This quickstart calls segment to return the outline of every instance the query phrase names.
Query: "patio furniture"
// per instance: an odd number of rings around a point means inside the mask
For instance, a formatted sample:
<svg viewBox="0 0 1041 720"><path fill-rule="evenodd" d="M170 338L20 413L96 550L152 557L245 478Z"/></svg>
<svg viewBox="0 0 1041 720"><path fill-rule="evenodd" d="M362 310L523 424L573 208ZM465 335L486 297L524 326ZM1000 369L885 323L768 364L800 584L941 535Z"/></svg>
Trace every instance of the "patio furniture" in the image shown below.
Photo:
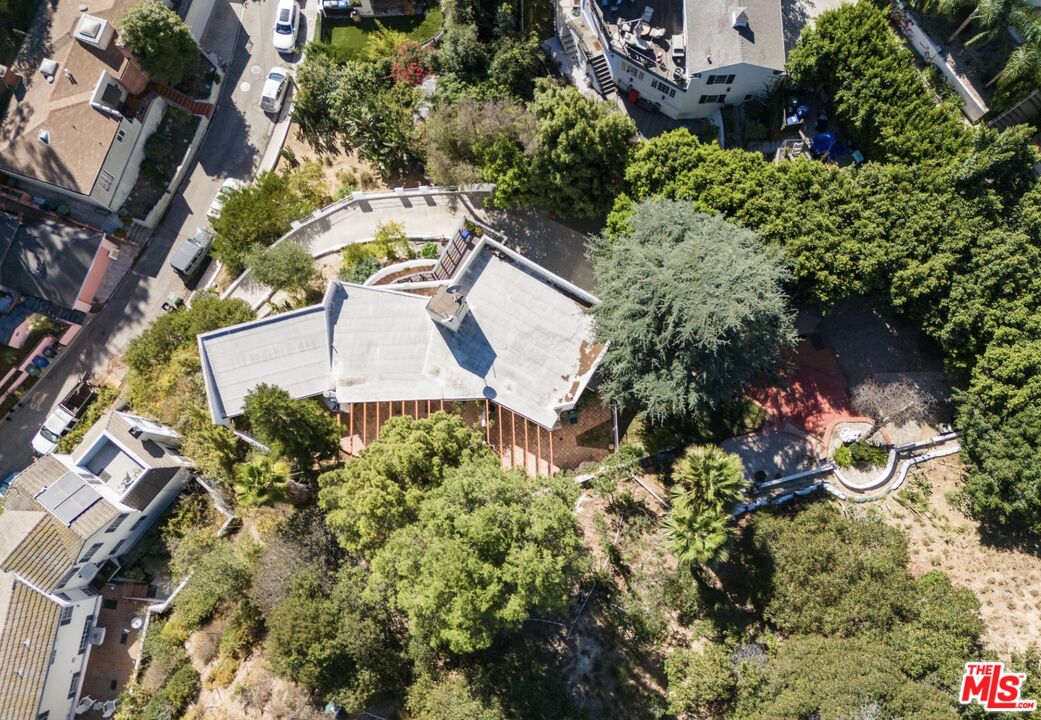
<svg viewBox="0 0 1041 720"><path fill-rule="evenodd" d="M641 19L645 23L649 23L654 11L653 7L649 6L645 6Z"/></svg>
<svg viewBox="0 0 1041 720"><path fill-rule="evenodd" d="M73 711L76 716L82 715L92 709L95 701L89 696L83 696Z"/></svg>
<svg viewBox="0 0 1041 720"><path fill-rule="evenodd" d="M666 28L652 28L649 33L649 36L653 39L659 39L664 38L666 32Z"/></svg>
<svg viewBox="0 0 1041 720"><path fill-rule="evenodd" d="M102 718L106 719L111 717L115 714L116 708L116 702L110 699L106 701L103 705L102 710Z"/></svg>

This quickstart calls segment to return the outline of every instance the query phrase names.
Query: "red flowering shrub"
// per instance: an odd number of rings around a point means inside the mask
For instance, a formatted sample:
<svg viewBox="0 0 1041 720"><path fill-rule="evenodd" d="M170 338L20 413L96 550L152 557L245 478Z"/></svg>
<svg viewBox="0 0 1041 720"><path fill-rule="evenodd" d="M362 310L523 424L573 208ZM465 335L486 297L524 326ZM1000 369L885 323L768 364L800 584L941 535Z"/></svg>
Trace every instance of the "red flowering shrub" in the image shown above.
<svg viewBox="0 0 1041 720"><path fill-rule="evenodd" d="M397 47L391 59L391 74L395 82L410 85L418 85L430 74L432 65L432 51L413 40L408 40Z"/></svg>

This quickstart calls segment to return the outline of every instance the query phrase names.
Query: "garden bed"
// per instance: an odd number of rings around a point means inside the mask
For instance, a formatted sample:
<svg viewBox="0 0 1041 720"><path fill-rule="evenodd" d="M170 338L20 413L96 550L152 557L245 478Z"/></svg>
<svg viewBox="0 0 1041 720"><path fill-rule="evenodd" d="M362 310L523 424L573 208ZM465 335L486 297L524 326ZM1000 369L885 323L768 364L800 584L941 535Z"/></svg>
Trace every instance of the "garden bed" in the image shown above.
<svg viewBox="0 0 1041 720"><path fill-rule="evenodd" d="M167 105L162 121L154 133L146 140L145 155L141 163L138 181L120 211L120 215L135 218L145 218L161 199L178 168L183 161L200 122L200 118L172 105Z"/></svg>

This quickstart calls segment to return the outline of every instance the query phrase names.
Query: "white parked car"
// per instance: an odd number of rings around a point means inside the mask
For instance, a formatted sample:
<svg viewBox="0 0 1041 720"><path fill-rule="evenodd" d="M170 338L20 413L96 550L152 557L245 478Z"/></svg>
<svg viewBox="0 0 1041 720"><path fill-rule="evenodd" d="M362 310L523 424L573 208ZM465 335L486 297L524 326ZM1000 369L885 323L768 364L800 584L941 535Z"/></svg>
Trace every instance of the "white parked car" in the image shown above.
<svg viewBox="0 0 1041 720"><path fill-rule="evenodd" d="M31 443L34 453L38 455L47 455L55 450L61 436L77 423L86 408L95 397L96 391L84 375L76 385L54 409L46 419L44 424L33 438Z"/></svg>
<svg viewBox="0 0 1041 720"><path fill-rule="evenodd" d="M206 216L212 220L217 218L220 214L225 202L234 191L240 190L246 187L246 183L240 180L232 178L228 178L223 182L209 208Z"/></svg>
<svg viewBox="0 0 1041 720"><path fill-rule="evenodd" d="M300 20L300 10L296 0L279 0L276 12L276 21L274 26L273 45L276 50L281 53L292 53L296 49Z"/></svg>
<svg viewBox="0 0 1041 720"><path fill-rule="evenodd" d="M264 84L259 104L262 110L271 114L278 115L282 108L289 85L289 75L287 69L280 67L274 67L268 74Z"/></svg>

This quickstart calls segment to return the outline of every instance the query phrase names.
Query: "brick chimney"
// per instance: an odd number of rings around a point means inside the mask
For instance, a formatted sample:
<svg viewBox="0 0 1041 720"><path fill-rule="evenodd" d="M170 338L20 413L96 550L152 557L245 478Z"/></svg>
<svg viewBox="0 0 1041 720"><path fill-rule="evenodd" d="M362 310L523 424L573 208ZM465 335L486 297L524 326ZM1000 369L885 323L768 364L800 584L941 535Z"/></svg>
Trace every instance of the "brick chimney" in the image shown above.
<svg viewBox="0 0 1041 720"><path fill-rule="evenodd" d="M121 69L121 73L118 79L127 92L132 95L138 95L144 92L148 84L150 78L140 65L134 56L128 49L124 48L124 52L125 60Z"/></svg>

